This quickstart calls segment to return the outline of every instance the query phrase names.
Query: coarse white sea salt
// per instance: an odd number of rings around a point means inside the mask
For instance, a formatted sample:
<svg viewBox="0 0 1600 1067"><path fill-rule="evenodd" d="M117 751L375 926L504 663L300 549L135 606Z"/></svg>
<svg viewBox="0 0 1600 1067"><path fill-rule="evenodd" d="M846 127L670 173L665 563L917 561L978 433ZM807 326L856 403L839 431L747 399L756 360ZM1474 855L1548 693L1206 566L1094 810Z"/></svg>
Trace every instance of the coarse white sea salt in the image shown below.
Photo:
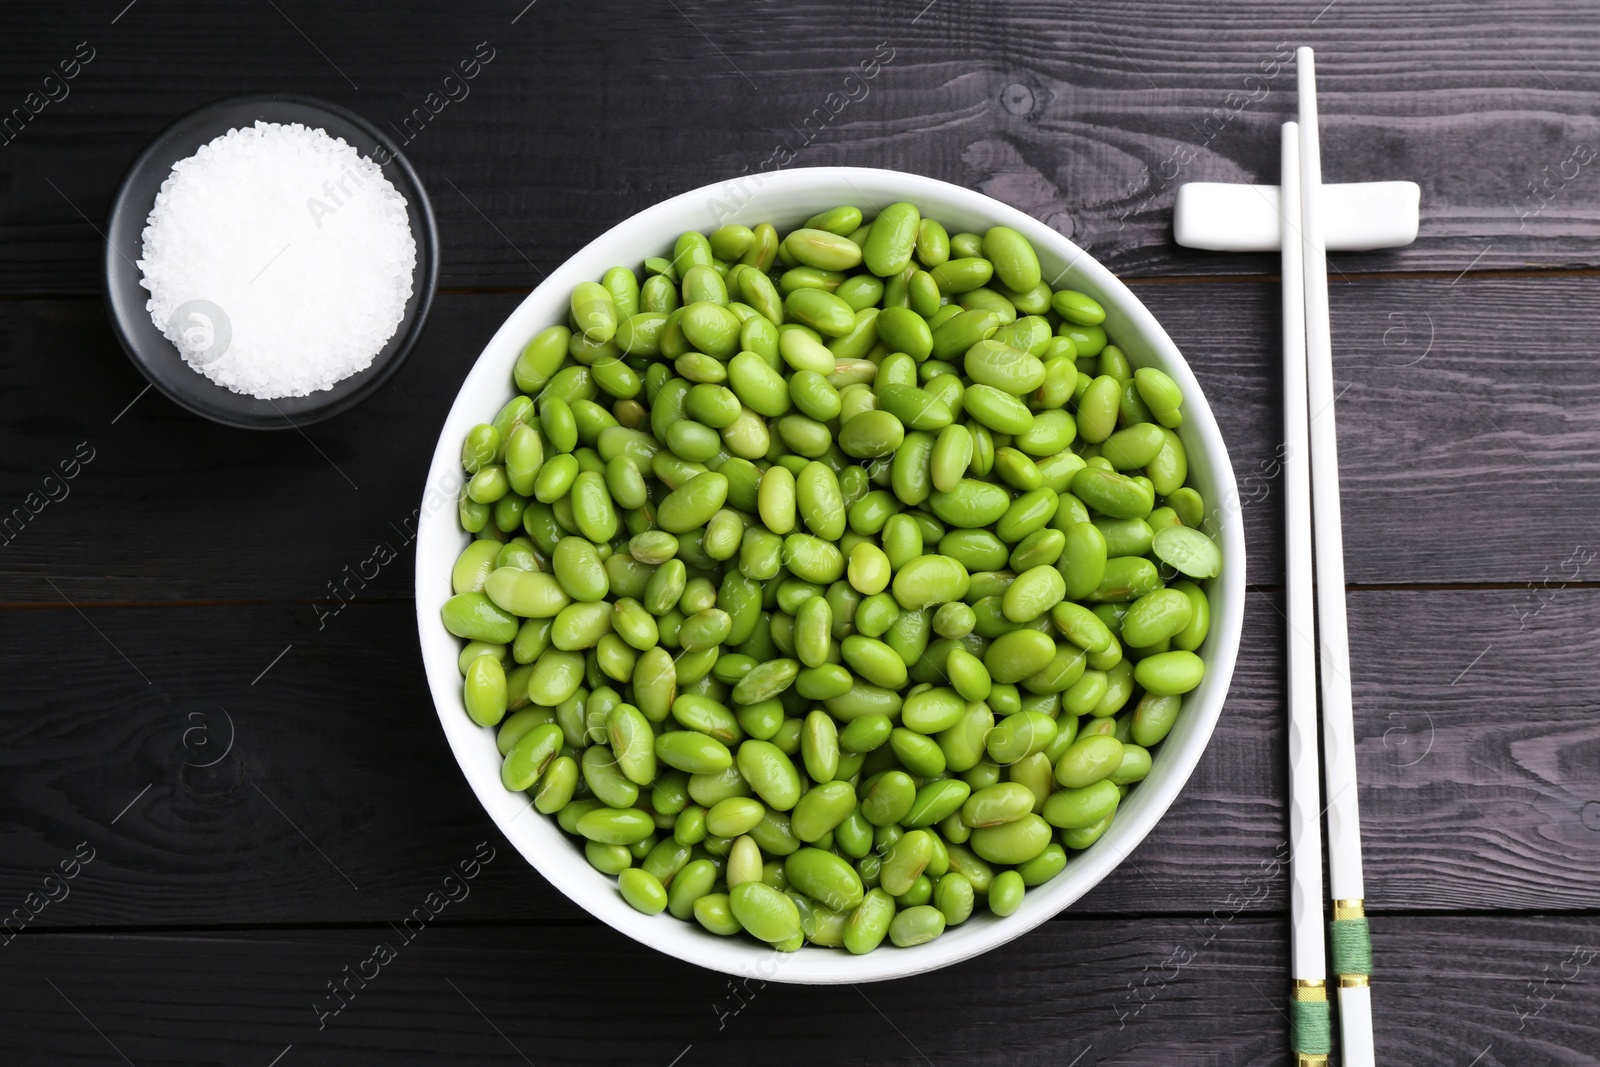
<svg viewBox="0 0 1600 1067"><path fill-rule="evenodd" d="M404 199L375 163L342 140L303 125L258 122L252 127L231 130L175 164L157 197L143 233L142 285L152 293L146 309L193 369L230 390L266 399L305 395L328 388L369 366L395 333L412 292L417 252Z"/></svg>

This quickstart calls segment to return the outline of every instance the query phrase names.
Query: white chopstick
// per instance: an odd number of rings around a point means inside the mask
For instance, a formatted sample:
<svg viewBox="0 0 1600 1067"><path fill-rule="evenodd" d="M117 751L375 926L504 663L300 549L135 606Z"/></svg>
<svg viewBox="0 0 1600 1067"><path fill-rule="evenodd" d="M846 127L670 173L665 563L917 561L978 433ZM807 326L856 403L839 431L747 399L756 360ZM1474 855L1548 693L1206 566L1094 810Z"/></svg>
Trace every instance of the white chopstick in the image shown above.
<svg viewBox="0 0 1600 1067"><path fill-rule="evenodd" d="M1291 1045L1298 1067L1325 1067L1331 1039L1323 922L1323 895L1319 767L1311 492L1309 466L1305 300L1303 254L1301 243L1300 143L1296 122L1283 124L1279 207L1282 219L1284 474L1287 594L1287 695L1288 699L1291 946Z"/></svg>
<svg viewBox="0 0 1600 1067"><path fill-rule="evenodd" d="M1331 930L1334 969L1339 978L1339 1015L1343 1065L1347 1067L1372 1067L1374 1060L1369 979L1370 947L1365 916L1342 544L1342 533L1325 248L1320 218L1321 169L1314 58L1310 47L1297 50L1302 243L1314 541L1321 668L1322 717L1330 884L1334 915Z"/></svg>

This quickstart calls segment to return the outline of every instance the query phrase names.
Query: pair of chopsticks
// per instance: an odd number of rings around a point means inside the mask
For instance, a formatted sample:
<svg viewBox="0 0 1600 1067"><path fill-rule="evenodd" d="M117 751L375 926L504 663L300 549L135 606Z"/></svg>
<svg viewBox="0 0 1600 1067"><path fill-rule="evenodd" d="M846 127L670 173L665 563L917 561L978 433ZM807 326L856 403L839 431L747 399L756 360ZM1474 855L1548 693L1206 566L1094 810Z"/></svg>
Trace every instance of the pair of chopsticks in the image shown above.
<svg viewBox="0 0 1600 1067"><path fill-rule="evenodd" d="M1280 204L1283 220L1284 395L1290 783L1290 878L1293 994L1291 1004L1292 1047L1298 1067L1325 1067L1332 1042L1323 924L1321 811L1319 807L1317 727L1317 651L1310 635L1317 633L1321 670L1321 710L1332 921L1329 931L1338 990L1342 1062L1348 1067L1371 1067L1375 1063L1369 981L1371 953L1364 902L1347 625L1325 241L1321 205L1321 166L1313 50L1304 46L1297 51L1298 123L1283 124Z"/></svg>

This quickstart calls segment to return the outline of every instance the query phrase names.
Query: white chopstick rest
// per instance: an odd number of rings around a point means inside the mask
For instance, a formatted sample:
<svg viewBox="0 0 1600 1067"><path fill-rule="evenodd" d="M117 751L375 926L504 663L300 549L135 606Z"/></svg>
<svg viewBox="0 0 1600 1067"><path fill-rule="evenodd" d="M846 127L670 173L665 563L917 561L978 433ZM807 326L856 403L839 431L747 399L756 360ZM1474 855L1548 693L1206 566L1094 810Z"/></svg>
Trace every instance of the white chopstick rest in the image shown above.
<svg viewBox="0 0 1600 1067"><path fill-rule="evenodd" d="M1293 219L1279 186L1194 182L1177 189L1174 211L1174 238L1180 246L1216 251L1265 252L1283 248L1283 233ZM1322 185L1321 213L1325 248L1330 251L1361 251L1403 246L1412 243L1418 234L1420 187L1406 180Z"/></svg>
<svg viewBox="0 0 1600 1067"><path fill-rule="evenodd" d="M1310 47L1297 50L1302 237L1315 560L1321 665L1322 714L1330 888L1335 907L1331 931L1334 971L1338 974L1342 1060L1346 1067L1372 1067L1374 1062L1369 983L1371 952L1365 915L1345 591L1325 244L1321 222L1321 173L1314 57Z"/></svg>
<svg viewBox="0 0 1600 1067"><path fill-rule="evenodd" d="M1305 297L1299 229L1300 216L1299 139L1295 122L1282 125L1282 205L1284 228L1291 237L1282 247L1284 463L1287 593L1287 628L1291 942L1291 1045L1298 1067L1325 1067L1330 1049L1331 1022L1327 997L1322 897L1323 892L1318 739L1311 498L1309 477L1305 331Z"/></svg>

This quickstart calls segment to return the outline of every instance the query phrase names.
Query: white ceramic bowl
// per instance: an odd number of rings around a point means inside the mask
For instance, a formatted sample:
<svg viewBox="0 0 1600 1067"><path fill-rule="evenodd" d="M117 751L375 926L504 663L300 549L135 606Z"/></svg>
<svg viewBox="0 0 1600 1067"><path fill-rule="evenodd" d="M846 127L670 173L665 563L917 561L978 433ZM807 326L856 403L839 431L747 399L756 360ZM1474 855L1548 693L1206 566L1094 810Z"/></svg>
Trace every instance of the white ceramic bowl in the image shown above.
<svg viewBox="0 0 1600 1067"><path fill-rule="evenodd" d="M688 192L649 208L610 229L566 261L523 301L492 338L464 382L442 430L428 476L417 539L416 596L422 653L432 694L450 746L479 799L505 836L547 880L599 919L643 944L686 961L730 974L787 982L822 984L873 981L925 972L972 957L1030 931L1087 893L1133 850L1172 803L1200 758L1223 706L1240 638L1245 592L1244 542L1235 481L1224 443L1195 377L1169 337L1139 300L1105 268L1065 238L1031 217L980 193L921 176L880 169L826 167L747 176ZM667 914L648 918L622 901L613 879L589 867L580 848L521 794L503 788L493 730L474 726L464 710L457 659L460 643L440 623L440 608L450 595L450 567L469 539L457 524L455 499L462 483L459 445L470 426L487 420L513 396L512 369L520 350L535 333L566 318L569 294L578 281L596 280L615 264L636 264L648 255L667 255L680 232L732 223L771 222L785 233L817 211L849 202L868 210L904 199L956 232L1004 224L1030 239L1053 287L1086 291L1107 309L1106 327L1136 366L1154 366L1174 377L1187 397L1179 435L1187 448L1190 481L1211 507L1211 524L1224 552L1224 574L1208 584L1213 620L1202 654L1209 669L1200 687L1186 697L1176 727L1157 749L1150 776L1129 793L1108 833L1092 847L1071 857L1062 875L1028 892L1018 913L1000 920L983 910L928 944L906 949L886 945L864 957L809 946L795 953L778 953L746 939L717 937Z"/></svg>

